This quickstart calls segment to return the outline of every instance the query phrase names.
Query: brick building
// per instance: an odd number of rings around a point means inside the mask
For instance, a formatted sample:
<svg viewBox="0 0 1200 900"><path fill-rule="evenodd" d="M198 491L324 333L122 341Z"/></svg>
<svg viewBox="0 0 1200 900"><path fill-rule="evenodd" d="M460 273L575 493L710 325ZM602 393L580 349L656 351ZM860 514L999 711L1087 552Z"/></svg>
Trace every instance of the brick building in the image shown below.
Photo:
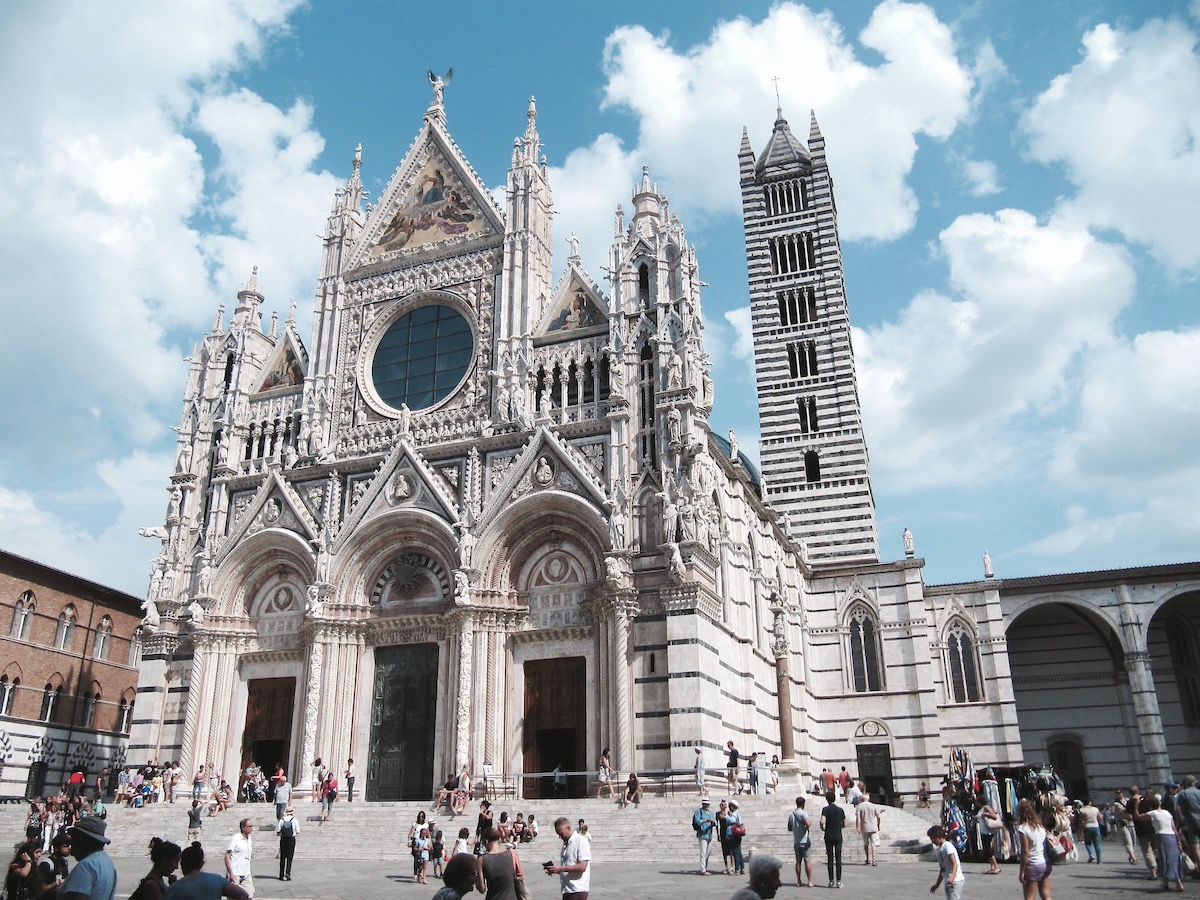
<svg viewBox="0 0 1200 900"><path fill-rule="evenodd" d="M108 766L124 764L126 740L132 718L142 633L140 601L132 596L7 552L0 551L0 797L33 796L60 785L73 765L82 765L90 777Z"/></svg>

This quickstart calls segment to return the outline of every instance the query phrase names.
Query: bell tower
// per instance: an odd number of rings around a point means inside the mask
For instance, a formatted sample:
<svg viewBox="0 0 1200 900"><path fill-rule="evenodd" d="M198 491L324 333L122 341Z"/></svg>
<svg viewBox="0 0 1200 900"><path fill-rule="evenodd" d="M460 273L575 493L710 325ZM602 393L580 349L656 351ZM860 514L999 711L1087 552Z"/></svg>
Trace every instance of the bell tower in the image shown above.
<svg viewBox="0 0 1200 900"><path fill-rule="evenodd" d="M739 155L739 164L759 405L764 499L783 515L788 531L814 563L867 562L878 560L878 540L867 450L858 395L833 186L826 160L824 140L813 115L807 145L793 134L780 109L770 138L757 158L744 130Z"/></svg>

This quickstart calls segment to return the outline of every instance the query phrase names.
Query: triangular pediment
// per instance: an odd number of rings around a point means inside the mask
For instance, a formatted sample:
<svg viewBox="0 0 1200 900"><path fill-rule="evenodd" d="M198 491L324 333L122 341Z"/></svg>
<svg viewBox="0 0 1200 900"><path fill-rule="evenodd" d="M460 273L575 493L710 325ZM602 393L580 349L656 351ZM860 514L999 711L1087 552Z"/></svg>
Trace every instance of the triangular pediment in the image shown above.
<svg viewBox="0 0 1200 900"><path fill-rule="evenodd" d="M592 281L572 262L568 267L538 328L534 335L551 340L561 340L608 329L608 307L603 297Z"/></svg>
<svg viewBox="0 0 1200 900"><path fill-rule="evenodd" d="M302 387L306 374L306 356L302 347L298 345L289 328L285 329L270 362L264 369L264 375L257 388L258 393L274 389L292 387Z"/></svg>
<svg viewBox="0 0 1200 900"><path fill-rule="evenodd" d="M232 520L227 537L221 542L214 559L214 565L219 566L222 560L239 544L247 538L267 529L282 529L299 534L305 541L310 542L317 538L319 529L316 522L295 490L282 478L277 470L271 470L264 482L248 501L243 503L236 498L230 514Z"/></svg>
<svg viewBox="0 0 1200 900"><path fill-rule="evenodd" d="M387 512L404 509L428 511L449 523L460 522L460 511L457 499L448 492L444 478L433 470L424 459L407 440L402 440L383 464L360 497L355 501L341 527L333 549L337 551L345 544L364 521Z"/></svg>
<svg viewBox="0 0 1200 900"><path fill-rule="evenodd" d="M491 493L480 515L477 530L482 533L503 510L513 503L532 493L540 491L558 491L577 494L601 510L608 499L602 484L592 468L577 450L562 441L545 426L541 426Z"/></svg>
<svg viewBox="0 0 1200 900"><path fill-rule="evenodd" d="M361 236L346 264L345 270L388 260L454 251L488 239L498 240L504 230L503 216L490 192L438 122L427 120L405 159L395 172L379 203L369 216Z"/></svg>

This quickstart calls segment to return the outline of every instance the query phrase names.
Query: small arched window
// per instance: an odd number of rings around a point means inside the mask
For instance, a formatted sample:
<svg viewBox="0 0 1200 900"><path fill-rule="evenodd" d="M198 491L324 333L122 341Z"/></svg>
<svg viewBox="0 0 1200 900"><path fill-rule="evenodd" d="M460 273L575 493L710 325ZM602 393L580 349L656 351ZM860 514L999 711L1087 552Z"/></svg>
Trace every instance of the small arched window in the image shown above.
<svg viewBox="0 0 1200 900"><path fill-rule="evenodd" d="M48 722L52 721L56 710L58 707L62 692L62 686L54 687L50 682L45 685L40 717L41 721Z"/></svg>
<svg viewBox="0 0 1200 900"><path fill-rule="evenodd" d="M19 640L28 640L34 612L34 594L30 591L25 591L17 602L14 611L10 632L10 636Z"/></svg>
<svg viewBox="0 0 1200 900"><path fill-rule="evenodd" d="M20 683L20 677L14 677L10 682L9 675L0 676L0 715L11 715L16 689Z"/></svg>
<svg viewBox="0 0 1200 900"><path fill-rule="evenodd" d="M126 734L130 733L133 710L133 700L122 698L119 704L118 713L118 732Z"/></svg>
<svg viewBox="0 0 1200 900"><path fill-rule="evenodd" d="M855 692L870 692L883 690L883 684L878 625L871 611L865 605L859 604L850 613L849 636L850 668L852 687Z"/></svg>
<svg viewBox="0 0 1200 900"><path fill-rule="evenodd" d="M142 647L143 629L140 625L134 632L129 645L128 666L136 666L140 664L142 653Z"/></svg>
<svg viewBox="0 0 1200 900"><path fill-rule="evenodd" d="M805 451L804 458L805 477L807 483L815 483L820 482L821 478L819 456L816 450Z"/></svg>
<svg viewBox="0 0 1200 900"><path fill-rule="evenodd" d="M948 628L946 643L946 673L949 686L948 696L956 703L977 702L982 699L982 693L975 641L974 637L964 622L956 618Z"/></svg>
<svg viewBox="0 0 1200 900"><path fill-rule="evenodd" d="M76 612L73 605L68 605L58 617L54 648L70 651L76 623Z"/></svg>
<svg viewBox="0 0 1200 900"><path fill-rule="evenodd" d="M639 300L642 306L647 306L650 298L650 278L649 267L644 263L639 266L638 273L638 290Z"/></svg>
<svg viewBox="0 0 1200 900"><path fill-rule="evenodd" d="M89 728L94 728L95 724L97 708L100 700L100 694L97 690L95 693L85 693L84 698L84 705L82 727Z"/></svg>
<svg viewBox="0 0 1200 900"><path fill-rule="evenodd" d="M106 615L102 619L96 629L93 646L93 657L97 660L103 660L107 659L112 636L113 624L111 618Z"/></svg>

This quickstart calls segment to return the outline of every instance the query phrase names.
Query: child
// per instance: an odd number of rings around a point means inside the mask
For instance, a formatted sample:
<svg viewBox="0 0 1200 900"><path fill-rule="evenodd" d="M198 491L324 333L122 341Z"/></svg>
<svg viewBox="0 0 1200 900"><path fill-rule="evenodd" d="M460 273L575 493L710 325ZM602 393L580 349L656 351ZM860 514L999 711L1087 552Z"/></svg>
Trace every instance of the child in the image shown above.
<svg viewBox="0 0 1200 900"><path fill-rule="evenodd" d="M471 854L472 850L470 838L471 833L469 828L463 826L460 830L451 855L456 856L460 854Z"/></svg>
<svg viewBox="0 0 1200 900"><path fill-rule="evenodd" d="M444 855L444 843L442 830L437 830L434 835L431 849L431 853L433 864L433 875L440 878L442 875L442 866Z"/></svg>
<svg viewBox="0 0 1200 900"><path fill-rule="evenodd" d="M445 886L435 894L433 900L459 900L466 895L472 892L476 878L477 864L475 860L470 854L465 855L455 855L447 864L443 878Z"/></svg>
<svg viewBox="0 0 1200 900"><path fill-rule="evenodd" d="M427 828L422 828L417 837L413 839L414 860L416 864L416 882L422 884L427 883L427 868L430 856L431 842Z"/></svg>
<svg viewBox="0 0 1200 900"><path fill-rule="evenodd" d="M945 893L948 900L961 900L963 883L965 878L960 865L957 851L953 844L946 840L946 832L942 826L932 826L927 833L934 846L939 864L939 876L930 889L930 893L934 893L945 878Z"/></svg>

